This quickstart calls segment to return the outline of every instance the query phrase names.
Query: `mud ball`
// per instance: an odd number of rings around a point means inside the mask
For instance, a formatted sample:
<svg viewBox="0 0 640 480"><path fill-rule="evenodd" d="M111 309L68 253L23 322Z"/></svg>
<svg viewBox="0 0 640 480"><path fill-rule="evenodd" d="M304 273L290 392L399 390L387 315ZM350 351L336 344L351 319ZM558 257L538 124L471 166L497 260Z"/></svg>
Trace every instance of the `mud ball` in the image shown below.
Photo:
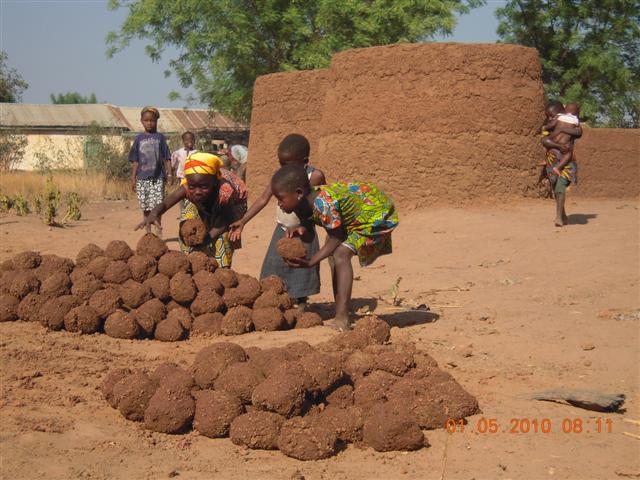
<svg viewBox="0 0 640 480"><path fill-rule="evenodd" d="M170 434L175 434L180 433L188 429L191 423L195 413L195 401L191 395L182 391L178 391L164 386L160 386L149 400L147 407L144 413L144 424L146 428L152 431Z"/></svg>
<svg viewBox="0 0 640 480"><path fill-rule="evenodd" d="M116 383L113 388L113 392L114 402L118 405L118 409L125 418L132 421L142 421L144 418L144 413L152 396L156 390L156 384L151 380L149 376L143 373L134 373L134 374L126 376Z"/></svg>
<svg viewBox="0 0 640 480"><path fill-rule="evenodd" d="M68 275L63 272L59 272L53 274L41 283L40 290L41 294L47 297L56 297L69 294L71 287L71 281Z"/></svg>
<svg viewBox="0 0 640 480"><path fill-rule="evenodd" d="M228 342L219 342L211 345L200 350L196 356L193 367L194 379L199 387L205 389L213 388L215 379L229 366L238 362L245 362L247 359L245 351L239 345Z"/></svg>
<svg viewBox="0 0 640 480"><path fill-rule="evenodd" d="M89 306L81 305L70 310L64 317L64 325L66 330L72 332L79 332L85 334L92 334L97 332L102 326L102 322L96 310Z"/></svg>
<svg viewBox="0 0 640 480"><path fill-rule="evenodd" d="M361 349L370 344L371 338L358 332L353 331L349 331L338 334L328 341L318 345L318 349L327 352L350 352Z"/></svg>
<svg viewBox="0 0 640 480"><path fill-rule="evenodd" d="M215 274L211 272L202 270L194 274L192 278L199 292L204 293L214 292L220 295L224 292L224 288L222 284Z"/></svg>
<svg viewBox="0 0 640 480"><path fill-rule="evenodd" d="M365 416L361 408L354 406L350 406L345 408L341 408L333 406L327 406L318 417L318 420L331 426L338 436L338 439L344 442L355 443L361 441L363 437L363 429Z"/></svg>
<svg viewBox="0 0 640 480"><path fill-rule="evenodd" d="M10 286L18 272L11 270L4 271L0 271L0 293L5 294L9 294Z"/></svg>
<svg viewBox="0 0 640 480"><path fill-rule="evenodd" d="M130 257L127 261L131 274L133 280L141 283L153 277L157 272L157 265L158 263L155 258L147 255L137 255L137 254Z"/></svg>
<svg viewBox="0 0 640 480"><path fill-rule="evenodd" d="M213 336L221 334L221 329L223 314L217 312L213 313L207 313L196 317L193 321L190 331L191 335Z"/></svg>
<svg viewBox="0 0 640 480"><path fill-rule="evenodd" d="M337 435L329 425L324 425L320 422L316 421L312 418L296 417L283 422L278 439L278 447L282 453L290 457L300 460L318 460L330 457L337 453L338 441Z"/></svg>
<svg viewBox="0 0 640 480"><path fill-rule="evenodd" d="M47 300L41 308L39 316L40 323L51 330L61 330L64 326L64 319L66 315L71 309L80 305L82 301L79 297L72 295L66 295L60 297Z"/></svg>
<svg viewBox="0 0 640 480"><path fill-rule="evenodd" d="M122 304L122 299L118 291L113 288L105 288L107 289L100 290L94 293L89 300L88 305L95 309L99 316L104 319L116 311Z"/></svg>
<svg viewBox="0 0 640 480"><path fill-rule="evenodd" d="M252 351L249 362L259 370L262 371L265 376L267 376L274 372L281 364L290 359L290 358L285 348L270 348L266 349Z"/></svg>
<svg viewBox="0 0 640 480"><path fill-rule="evenodd" d="M136 309L136 314L144 314L148 315L157 323L164 319L167 315L166 307L160 300L156 298L152 298L144 303Z"/></svg>
<svg viewBox="0 0 640 480"><path fill-rule="evenodd" d="M329 406L334 406L340 408L345 408L354 405L354 389L352 385L348 384L343 384L334 389L326 395L325 400Z"/></svg>
<svg viewBox="0 0 640 480"><path fill-rule="evenodd" d="M87 270L98 279L103 279L105 271L109 265L113 260L105 256L95 257L97 258L92 259L86 267Z"/></svg>
<svg viewBox="0 0 640 480"><path fill-rule="evenodd" d="M253 303L259 295L259 292L245 284L240 284L235 288L229 288L225 289L223 296L224 303L229 307L234 307L242 305L249 307L253 306Z"/></svg>
<svg viewBox="0 0 640 480"><path fill-rule="evenodd" d="M324 393L328 392L332 387L342 381L344 375L340 363L338 359L332 356L318 352L314 352L301 357L299 362L306 373L310 375L314 383L314 387Z"/></svg>
<svg viewBox="0 0 640 480"><path fill-rule="evenodd" d="M297 309L290 309L284 311L283 315L285 322L285 327L286 329L290 329L295 328L296 322L297 324L297 319L300 315L300 311Z"/></svg>
<svg viewBox="0 0 640 480"><path fill-rule="evenodd" d="M161 300L168 300L170 297L170 282L169 278L165 275L159 273L148 279L143 282L143 285L147 286L151 291L153 296Z"/></svg>
<svg viewBox="0 0 640 480"><path fill-rule="evenodd" d="M278 294L272 290L267 290L260 295L254 302L254 308L280 308L280 294Z"/></svg>
<svg viewBox="0 0 640 480"><path fill-rule="evenodd" d="M214 386L215 390L227 392L239 398L245 404L251 404L253 390L263 381L265 380L265 376L256 368L247 362L239 362L230 365L218 376L214 382Z"/></svg>
<svg viewBox="0 0 640 480"><path fill-rule="evenodd" d="M387 323L375 316L368 316L362 319L361 319L354 324L353 331L357 334L365 335L371 339L371 343L382 344L388 341L390 337L390 327Z"/></svg>
<svg viewBox="0 0 640 480"><path fill-rule="evenodd" d="M74 268L74 264L73 260L56 255L52 254L46 254L41 256L41 262L38 268L46 269L52 272L63 272L68 275L72 272Z"/></svg>
<svg viewBox="0 0 640 480"><path fill-rule="evenodd" d="M158 261L158 271L163 274L171 278L179 272L188 273L190 268L190 263L187 257L184 253L176 251L167 251Z"/></svg>
<svg viewBox="0 0 640 480"><path fill-rule="evenodd" d="M343 369L348 376L355 382L377 369L378 362L376 356L373 354L358 350L347 356L343 363Z"/></svg>
<svg viewBox="0 0 640 480"><path fill-rule="evenodd" d="M104 256L104 252L101 248L94 244L90 243L80 249L76 257L76 265L81 267L86 266L90 263L90 261L97 257Z"/></svg>
<svg viewBox="0 0 640 480"><path fill-rule="evenodd" d="M322 319L318 313L312 312L305 312L298 316L295 326L295 328L309 328L323 325Z"/></svg>
<svg viewBox="0 0 640 480"><path fill-rule="evenodd" d="M174 318L167 318L156 325L154 336L157 340L168 342L173 342L183 340L185 337L186 332L180 321Z"/></svg>
<svg viewBox="0 0 640 480"><path fill-rule="evenodd" d="M125 241L119 240L113 240L108 243L104 251L106 257L108 257L113 260L119 260L126 261L133 255L133 251Z"/></svg>
<svg viewBox="0 0 640 480"><path fill-rule="evenodd" d="M73 270L69 275L72 282L72 284L78 283L83 281L84 277L88 275L92 275L87 266L75 266Z"/></svg>
<svg viewBox="0 0 640 480"><path fill-rule="evenodd" d="M375 370L369 375L357 381L354 390L354 404L362 408L367 411L376 404L383 402L387 399L387 393L390 389L400 378L383 371Z"/></svg>
<svg viewBox="0 0 640 480"><path fill-rule="evenodd" d="M195 299L197 292L196 286L191 277L188 273L179 272L173 276L170 281L170 288L171 296L176 302L184 304L192 301Z"/></svg>
<svg viewBox="0 0 640 480"><path fill-rule="evenodd" d="M231 441L235 444L254 449L274 450L278 448L278 439L281 428L286 419L277 413L256 410L236 417L231 424L229 433Z"/></svg>
<svg viewBox="0 0 640 480"><path fill-rule="evenodd" d="M209 256L202 252L195 251L188 254L187 257L191 266L191 271L194 275L199 272L204 270L206 272L214 272L218 267L218 263L215 258Z"/></svg>
<svg viewBox="0 0 640 480"><path fill-rule="evenodd" d="M131 370L127 368L121 368L110 371L107 375L99 387L100 391L107 402L113 409L118 407L116 400L114 396L113 391L115 384L127 376L132 374Z"/></svg>
<svg viewBox="0 0 640 480"><path fill-rule="evenodd" d="M17 271L12 277L11 283L9 284L8 293L20 299L21 299L33 292L37 293L40 285L40 281L37 278L33 270L24 270L20 271Z"/></svg>
<svg viewBox="0 0 640 480"><path fill-rule="evenodd" d="M379 345L374 345L366 347L363 351L366 352L370 352L374 354L376 361L376 368L399 376L402 376L415 366L413 356L407 352L398 351Z"/></svg>
<svg viewBox="0 0 640 480"><path fill-rule="evenodd" d="M126 312L122 310L117 310L106 318L104 325L104 330L107 335L114 338L127 339L133 339L139 337L140 329L133 312Z"/></svg>
<svg viewBox="0 0 640 480"><path fill-rule="evenodd" d="M293 308L294 304L292 298L286 293L284 293L280 295L280 308L284 310L287 310Z"/></svg>
<svg viewBox="0 0 640 480"><path fill-rule="evenodd" d="M168 249L167 245L160 238L150 233L146 233L138 242L136 248L136 253L139 255L148 255L157 259L161 257Z"/></svg>
<svg viewBox="0 0 640 480"><path fill-rule="evenodd" d="M209 390L197 392L195 414L193 422L193 427L202 435L212 438L217 438L226 437L229 433L229 429L233 420L244 412L243 406L239 399L225 392Z"/></svg>
<svg viewBox="0 0 640 480"><path fill-rule="evenodd" d="M161 386L176 392L180 392L189 393L194 388L195 384L192 375L185 370L174 363L166 362L161 364L150 374L150 378L160 386Z"/></svg>
<svg viewBox="0 0 640 480"><path fill-rule="evenodd" d="M13 262L11 259L7 259L1 262L0 263L0 272L6 271L10 271L14 270L14 267Z"/></svg>
<svg viewBox="0 0 640 480"><path fill-rule="evenodd" d="M220 295L213 291L208 292L202 291L197 294L190 307L192 313L197 316L209 313L220 312L225 308L225 303Z"/></svg>
<svg viewBox="0 0 640 480"><path fill-rule="evenodd" d="M128 265L125 261L120 260L116 261L111 261L107 266L104 272L102 280L108 283L118 284L122 284L131 278L131 272Z"/></svg>
<svg viewBox="0 0 640 480"><path fill-rule="evenodd" d="M283 280L279 276L275 275L270 275L260 280L260 284L262 292L270 291L278 295L287 291L286 286Z"/></svg>
<svg viewBox="0 0 640 480"><path fill-rule="evenodd" d="M438 364L435 359L425 352L421 351L416 351L413 355L414 360L416 369L433 368L437 368Z"/></svg>
<svg viewBox="0 0 640 480"><path fill-rule="evenodd" d="M18 319L18 306L20 303L19 299L11 295L6 294L2 294L0 297L0 322L14 321Z"/></svg>
<svg viewBox="0 0 640 480"><path fill-rule="evenodd" d="M219 268L213 273L225 289L238 287L237 286L239 282L237 276L235 272L228 268Z"/></svg>
<svg viewBox="0 0 640 480"><path fill-rule="evenodd" d="M280 239L277 243L277 251L280 256L284 259L295 259L304 258L307 253L304 245L299 238L289 238L285 237Z"/></svg>
<svg viewBox="0 0 640 480"><path fill-rule="evenodd" d="M314 348L306 341L295 341L297 342L292 342L285 345L284 348L288 359L293 360L298 360L305 356L316 352Z"/></svg>
<svg viewBox="0 0 640 480"><path fill-rule="evenodd" d="M273 372L262 382L255 388L252 394L252 402L253 406L260 410L272 411L288 418L293 416L300 415L307 406L306 400L307 392L304 379L294 373L281 368L282 369Z"/></svg>
<svg viewBox="0 0 640 480"><path fill-rule="evenodd" d="M74 282L71 289L71 293L85 301L89 300L92 295L99 290L103 288L103 284L102 280L96 279L92 274L88 274L81 278L80 281Z"/></svg>
<svg viewBox="0 0 640 480"><path fill-rule="evenodd" d="M35 269L40 265L41 261L41 257L38 252L30 251L26 251L18 254L12 258L13 269L16 270L31 269Z"/></svg>
<svg viewBox="0 0 640 480"><path fill-rule="evenodd" d="M276 308L259 308L252 311L252 321L256 330L261 331L275 331L284 329L287 326L283 315L280 309Z"/></svg>
<svg viewBox="0 0 640 480"><path fill-rule="evenodd" d="M244 306L238 306L229 309L222 320L221 326L221 330L224 335L240 335L248 332L253 329L252 314L252 310Z"/></svg>
<svg viewBox="0 0 640 480"><path fill-rule="evenodd" d="M48 298L44 296L33 292L25 296L20 302L17 309L18 317L23 321L34 322L39 320L40 311Z"/></svg>
<svg viewBox="0 0 640 480"><path fill-rule="evenodd" d="M182 326L186 330L190 330L193 325L193 319L191 314L188 309L181 306L177 306L168 312L167 319L174 319L178 321Z"/></svg>
<svg viewBox="0 0 640 480"><path fill-rule="evenodd" d="M390 407L389 403L384 403L375 406L365 420L363 430L363 442L375 450L383 452L388 451L407 451L416 450L425 446L425 438L417 422L406 413Z"/></svg>
<svg viewBox="0 0 640 480"><path fill-rule="evenodd" d="M118 289L123 301L123 304L130 309L134 309L139 307L143 304L151 299L152 297L151 291L149 287L132 280L127 280L124 284L120 285Z"/></svg>
<svg viewBox="0 0 640 480"><path fill-rule="evenodd" d="M184 244L188 246L197 246L203 244L207 235L207 230L205 224L199 219L189 219L182 222L179 229L180 236Z"/></svg>

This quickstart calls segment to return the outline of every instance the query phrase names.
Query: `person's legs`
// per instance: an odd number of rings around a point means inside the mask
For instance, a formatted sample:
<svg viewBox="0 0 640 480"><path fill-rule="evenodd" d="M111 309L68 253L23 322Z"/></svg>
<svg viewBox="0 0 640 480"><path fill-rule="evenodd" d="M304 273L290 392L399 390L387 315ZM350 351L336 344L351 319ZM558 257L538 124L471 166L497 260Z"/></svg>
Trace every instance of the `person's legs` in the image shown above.
<svg viewBox="0 0 640 480"><path fill-rule="evenodd" d="M151 225L146 223L145 228L147 234L151 233ZM150 213L150 211L146 210L144 211L143 212L143 219L146 220Z"/></svg>
<svg viewBox="0 0 640 480"><path fill-rule="evenodd" d="M554 190L556 199L556 213L555 226L560 227L567 224L568 220L565 209L566 194L566 190L569 183L567 179L563 177L558 177L555 186Z"/></svg>
<svg viewBox="0 0 640 480"><path fill-rule="evenodd" d="M333 256L335 263L336 281L335 304L336 311L335 314L335 324L336 328L344 330L350 329L349 312L353 281L353 272L351 260L354 255L353 251L344 245L340 245L335 251Z"/></svg>

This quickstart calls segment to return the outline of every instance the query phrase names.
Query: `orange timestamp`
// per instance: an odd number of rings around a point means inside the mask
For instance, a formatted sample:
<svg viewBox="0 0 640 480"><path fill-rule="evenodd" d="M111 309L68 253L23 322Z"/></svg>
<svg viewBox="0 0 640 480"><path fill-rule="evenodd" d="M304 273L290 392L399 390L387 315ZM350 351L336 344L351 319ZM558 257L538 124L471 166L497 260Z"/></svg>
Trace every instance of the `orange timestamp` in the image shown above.
<svg viewBox="0 0 640 480"><path fill-rule="evenodd" d="M600 417L584 419L576 417L572 418L564 418L553 421L548 418L512 418L508 420L508 426L501 424L497 418L480 417L468 423L463 419L447 419L444 426L448 433L461 433L467 430L476 433L512 433L516 434L537 433L543 433L548 434L553 432L572 433L576 434L583 433L613 433L613 419Z"/></svg>

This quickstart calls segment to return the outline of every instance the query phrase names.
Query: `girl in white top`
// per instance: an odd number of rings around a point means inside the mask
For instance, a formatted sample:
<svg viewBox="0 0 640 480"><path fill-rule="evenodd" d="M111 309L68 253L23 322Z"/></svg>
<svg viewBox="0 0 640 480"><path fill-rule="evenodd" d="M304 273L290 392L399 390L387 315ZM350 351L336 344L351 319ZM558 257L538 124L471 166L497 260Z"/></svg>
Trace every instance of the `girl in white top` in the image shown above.
<svg viewBox="0 0 640 480"><path fill-rule="evenodd" d="M309 255L313 255L320 248L314 225L310 223L303 225L295 213L287 214L277 207L276 218L277 223L266 255L263 263L260 278L264 278L270 275L276 275L282 278L287 287L289 295L298 305L300 309L304 309L308 296L319 293L320 289L319 268L303 269L290 268L284 261L277 252L277 242L291 231L297 230ZM309 159L310 147L308 140L302 135L296 134L290 134L283 139L278 148L278 159L281 166L292 164L300 165L307 173L311 186L324 185L326 181L324 174L308 164ZM273 194L269 184L262 194L251 206L241 220L230 225L230 237L233 242L240 238L244 226L267 205Z"/></svg>

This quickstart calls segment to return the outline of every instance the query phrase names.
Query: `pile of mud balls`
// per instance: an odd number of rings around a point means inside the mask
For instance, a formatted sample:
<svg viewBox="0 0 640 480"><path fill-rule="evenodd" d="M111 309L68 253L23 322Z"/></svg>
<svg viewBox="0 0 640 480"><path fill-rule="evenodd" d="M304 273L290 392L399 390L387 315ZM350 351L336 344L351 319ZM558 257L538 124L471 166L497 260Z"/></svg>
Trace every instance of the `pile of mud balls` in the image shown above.
<svg viewBox="0 0 640 480"><path fill-rule="evenodd" d="M0 321L37 321L49 329L92 334L101 331L112 337L126 339L153 338L163 341L180 341L191 335L240 335L254 330L270 331L323 325L320 316L313 312L302 313L294 306L280 277L270 276L259 281L253 277L217 267L215 260L200 252L184 253L169 250L162 240L150 233L140 239L134 252L125 241L113 240L103 249L91 243L80 250L75 261L53 255L41 255L35 252L23 252L0 264Z"/></svg>
<svg viewBox="0 0 640 480"><path fill-rule="evenodd" d="M389 344L389 325L372 315L359 320L352 331L339 334L328 341L314 347L303 341L290 343L283 347L263 349L255 347L243 348L231 342L215 343L199 351L192 365L186 368L165 362L152 371L121 369L113 370L103 379L101 390L107 402L129 420L140 422L149 430L170 434L186 433L192 429L205 436L213 438L229 437L234 444L253 449L279 450L286 455L301 460L316 460L333 456L349 443L367 446L381 452L416 450L429 445L422 430L443 428L448 419L458 420L478 412L478 401L466 391L427 354L416 349L413 343Z"/></svg>

